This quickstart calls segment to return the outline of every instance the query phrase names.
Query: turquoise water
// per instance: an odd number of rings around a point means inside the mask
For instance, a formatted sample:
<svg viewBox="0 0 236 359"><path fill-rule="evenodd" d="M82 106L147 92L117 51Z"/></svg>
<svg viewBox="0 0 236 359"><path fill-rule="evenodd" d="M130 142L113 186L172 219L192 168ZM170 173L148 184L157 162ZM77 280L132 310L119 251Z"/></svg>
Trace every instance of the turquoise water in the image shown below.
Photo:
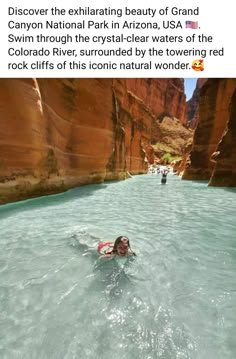
<svg viewBox="0 0 236 359"><path fill-rule="evenodd" d="M236 189L211 188L204 182L184 181L169 173L167 185L160 185L160 175L136 176L126 181L86 186L71 190L66 193L7 205L0 207L1 248L0 257L0 296L1 300L0 315L0 359L69 359L76 358L111 359L146 359L163 358L234 359L236 355L236 242L235 234ZM95 248L99 240L113 240L120 235L127 235L137 256L129 260L99 260Z"/></svg>

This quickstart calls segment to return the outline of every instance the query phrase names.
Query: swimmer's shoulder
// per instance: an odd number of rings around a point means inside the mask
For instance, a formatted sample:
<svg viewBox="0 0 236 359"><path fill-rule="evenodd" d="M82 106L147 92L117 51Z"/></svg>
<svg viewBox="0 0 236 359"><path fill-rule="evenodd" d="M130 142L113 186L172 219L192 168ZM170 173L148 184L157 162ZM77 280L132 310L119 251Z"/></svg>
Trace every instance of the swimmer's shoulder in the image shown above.
<svg viewBox="0 0 236 359"><path fill-rule="evenodd" d="M114 256L114 254L104 254L100 256L99 259L112 259Z"/></svg>

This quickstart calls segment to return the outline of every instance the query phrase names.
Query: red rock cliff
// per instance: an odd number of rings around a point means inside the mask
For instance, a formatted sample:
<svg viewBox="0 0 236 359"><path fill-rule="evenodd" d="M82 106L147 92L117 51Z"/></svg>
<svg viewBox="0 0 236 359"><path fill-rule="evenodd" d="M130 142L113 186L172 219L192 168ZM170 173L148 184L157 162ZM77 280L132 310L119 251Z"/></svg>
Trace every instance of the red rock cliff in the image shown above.
<svg viewBox="0 0 236 359"><path fill-rule="evenodd" d="M212 176L208 185L215 186L236 187L236 89L231 99L229 110L229 118L226 129L221 141L218 146L214 157L216 164L215 168L213 171Z"/></svg>
<svg viewBox="0 0 236 359"><path fill-rule="evenodd" d="M187 100L187 115L186 113L187 120L187 124L189 128L195 129L197 125L199 118L199 105L200 93L201 89L207 80L208 79L203 79L199 78L197 81L195 90L194 91L192 97L188 102Z"/></svg>
<svg viewBox="0 0 236 359"><path fill-rule="evenodd" d="M144 148L148 147L151 132L157 115L163 112L167 112L177 117L185 110L183 93L182 80L172 79L140 79L136 83L134 79L0 79L0 204L46 194L59 192L78 185L89 183L96 183L113 179L123 179L127 177L127 172L134 174L146 172L146 165Z"/></svg>
<svg viewBox="0 0 236 359"><path fill-rule="evenodd" d="M226 135L220 146L222 153L222 159L224 156L224 144L228 142L234 147L234 138L232 135L232 121L234 110L234 104L235 98L233 95L236 88L236 79L209 79L202 88L200 97L199 112L199 122L194 135L194 141L192 150L190 156L191 164L184 172L183 179L190 179L209 180L215 168L215 164L211 159L212 154L217 151L218 145L222 138L227 128L227 124L230 118L229 126L231 126L227 138ZM223 170L223 163L219 156L218 172L221 167L221 173ZM211 184L216 183L212 178Z"/></svg>
<svg viewBox="0 0 236 359"><path fill-rule="evenodd" d="M158 117L163 114L175 117L179 119L182 123L186 123L186 98L184 90L184 79L138 79L127 79L127 87L129 92L133 93L144 102L147 108L154 114Z"/></svg>

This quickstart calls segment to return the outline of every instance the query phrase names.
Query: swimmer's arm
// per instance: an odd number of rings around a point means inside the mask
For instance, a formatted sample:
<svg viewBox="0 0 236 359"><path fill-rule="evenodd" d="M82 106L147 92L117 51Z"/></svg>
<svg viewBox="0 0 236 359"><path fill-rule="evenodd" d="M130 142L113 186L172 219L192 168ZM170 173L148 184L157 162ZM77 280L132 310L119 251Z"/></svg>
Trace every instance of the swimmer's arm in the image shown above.
<svg viewBox="0 0 236 359"><path fill-rule="evenodd" d="M105 254L101 256L100 255L99 259L105 259L103 258L108 259L114 258L113 257L113 255L111 254Z"/></svg>

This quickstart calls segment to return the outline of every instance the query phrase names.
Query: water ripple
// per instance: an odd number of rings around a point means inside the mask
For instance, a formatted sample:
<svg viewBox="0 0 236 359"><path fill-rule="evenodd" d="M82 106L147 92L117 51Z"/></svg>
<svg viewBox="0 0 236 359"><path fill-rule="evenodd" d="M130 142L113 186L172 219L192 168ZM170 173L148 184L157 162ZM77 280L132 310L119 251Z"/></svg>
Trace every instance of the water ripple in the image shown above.
<svg viewBox="0 0 236 359"><path fill-rule="evenodd" d="M236 264L235 221L236 203L233 199L236 193L222 188L208 188L205 182L183 181L169 173L167 185L160 185L160 176L136 176L126 181L80 187L61 194L9 205L1 207L1 237L0 270L1 276L0 297L1 301L0 320L0 331L4 334L0 342L0 357L6 359L71 358L126 359L171 359L236 358L235 340L236 328L236 286L235 282ZM102 240L113 240L120 235L127 235L137 256L129 261L100 261L96 249L97 243Z"/></svg>

